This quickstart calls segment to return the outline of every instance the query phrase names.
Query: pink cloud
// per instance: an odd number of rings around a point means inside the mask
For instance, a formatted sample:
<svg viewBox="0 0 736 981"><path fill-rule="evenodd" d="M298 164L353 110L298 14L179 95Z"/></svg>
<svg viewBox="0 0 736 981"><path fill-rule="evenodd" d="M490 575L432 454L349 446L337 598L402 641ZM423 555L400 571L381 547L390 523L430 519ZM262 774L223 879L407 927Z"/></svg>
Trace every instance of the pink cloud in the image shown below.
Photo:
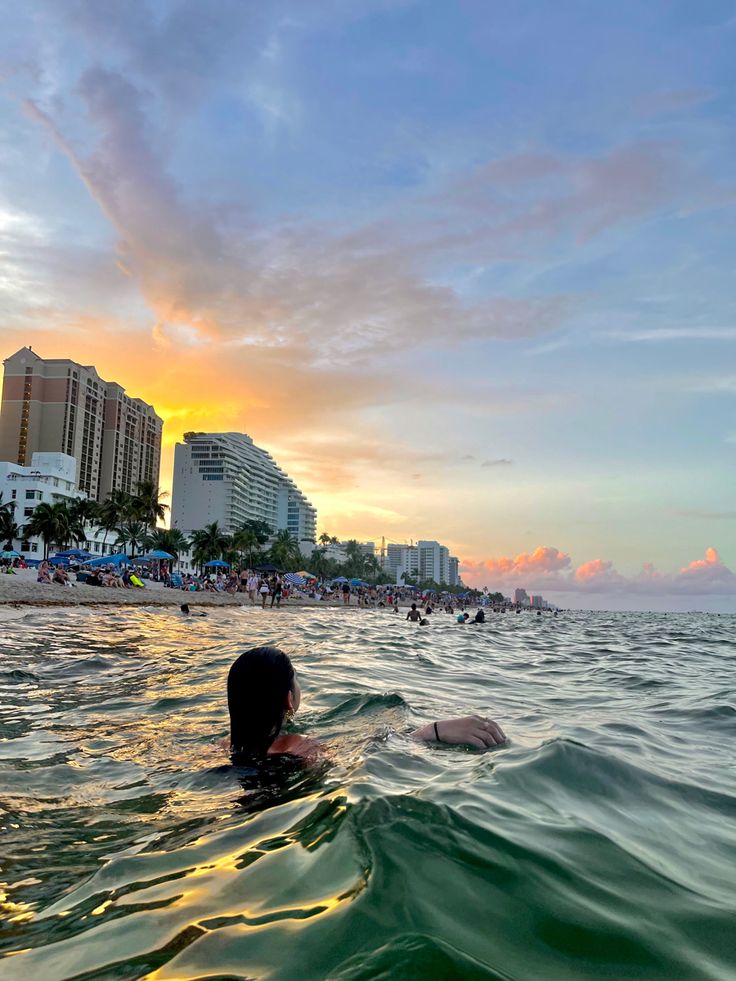
<svg viewBox="0 0 736 981"><path fill-rule="evenodd" d="M570 567L571 561L570 557L556 548L547 546L539 546L531 553L522 552L515 557L499 557L477 562L469 560L462 562L461 571L472 576L506 582L516 581L526 576L546 578L555 577L562 571Z"/></svg>
<svg viewBox="0 0 736 981"><path fill-rule="evenodd" d="M613 570L613 566L612 562L599 559L594 559L580 565L575 572L575 579L581 583L586 583L603 578L608 578Z"/></svg>
<svg viewBox="0 0 736 981"><path fill-rule="evenodd" d="M704 558L694 560L679 570L671 573L657 570L651 562L644 563L640 572L633 576L624 576L615 569L612 562L599 558L586 561L573 570L570 556L554 547L540 546L531 553L521 553L514 558L502 556L481 561L464 560L459 568L465 581L471 585L510 590L516 587L554 592L577 592L655 595L736 595L736 574L722 562L716 549L712 547L706 549Z"/></svg>

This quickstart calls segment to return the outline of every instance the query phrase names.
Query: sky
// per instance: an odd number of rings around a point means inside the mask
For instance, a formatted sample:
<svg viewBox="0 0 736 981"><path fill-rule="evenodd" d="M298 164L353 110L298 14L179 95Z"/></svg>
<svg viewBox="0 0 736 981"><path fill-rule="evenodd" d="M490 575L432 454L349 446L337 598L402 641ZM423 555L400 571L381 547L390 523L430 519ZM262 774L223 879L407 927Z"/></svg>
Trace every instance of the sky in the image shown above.
<svg viewBox="0 0 736 981"><path fill-rule="evenodd" d="M464 582L510 592L517 584L569 607L736 611L736 298L732 285L736 232L736 58L736 2L680 0L617 3L394 0L133 0L117 4L91 0L3 1L0 43L0 356L29 344L43 357L72 357L155 405L165 422L161 485L170 489L174 445L187 430L245 431L271 452L318 507L320 532L366 540L438 539L460 557Z"/></svg>

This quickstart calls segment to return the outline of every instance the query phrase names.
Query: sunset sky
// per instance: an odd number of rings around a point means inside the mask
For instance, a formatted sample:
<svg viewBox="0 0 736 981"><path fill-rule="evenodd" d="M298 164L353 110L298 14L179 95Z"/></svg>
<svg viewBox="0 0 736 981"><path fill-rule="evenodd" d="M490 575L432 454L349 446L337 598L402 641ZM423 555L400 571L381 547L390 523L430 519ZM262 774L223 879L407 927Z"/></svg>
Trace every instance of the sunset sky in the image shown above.
<svg viewBox="0 0 736 981"><path fill-rule="evenodd" d="M272 453L318 506L320 531L363 539L439 539L461 557L464 581L505 590L521 584L569 606L736 610L736 171L736 5L732 2L528 2L400 0L39 1L4 5L0 57L0 356L29 343L42 357L72 357L152 403L166 422L162 486L170 486L174 442L188 429L245 431Z"/></svg>

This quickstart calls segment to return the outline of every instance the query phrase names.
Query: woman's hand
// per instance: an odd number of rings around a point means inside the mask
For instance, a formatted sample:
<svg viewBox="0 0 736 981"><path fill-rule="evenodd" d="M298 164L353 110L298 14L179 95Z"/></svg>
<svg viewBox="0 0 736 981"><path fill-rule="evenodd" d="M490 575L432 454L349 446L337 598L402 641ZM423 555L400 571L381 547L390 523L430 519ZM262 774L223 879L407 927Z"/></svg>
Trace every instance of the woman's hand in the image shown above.
<svg viewBox="0 0 736 981"><path fill-rule="evenodd" d="M490 719L474 715L470 716L443 720L423 726L411 734L413 738L428 741L437 741L450 744L467 744L483 749L503 744L506 740L506 735L497 723Z"/></svg>

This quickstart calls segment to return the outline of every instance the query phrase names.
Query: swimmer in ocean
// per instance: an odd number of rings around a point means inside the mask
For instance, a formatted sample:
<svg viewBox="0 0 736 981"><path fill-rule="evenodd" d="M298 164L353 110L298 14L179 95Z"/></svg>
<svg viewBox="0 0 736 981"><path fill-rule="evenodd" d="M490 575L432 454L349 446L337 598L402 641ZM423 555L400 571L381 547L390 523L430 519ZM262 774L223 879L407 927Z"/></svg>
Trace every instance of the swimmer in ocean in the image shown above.
<svg viewBox="0 0 736 981"><path fill-rule="evenodd" d="M411 608L407 614L406 619L412 622L420 622L422 618L416 603L412 603Z"/></svg>
<svg viewBox="0 0 736 981"><path fill-rule="evenodd" d="M198 616L203 617L207 615L206 613L202 611L192 612L188 604L183 602L180 607L180 611L183 615L188 616Z"/></svg>
<svg viewBox="0 0 736 981"><path fill-rule="evenodd" d="M257 647L244 652L231 666L227 681L227 693L230 722L230 736L221 742L235 765L252 764L275 754L284 754L307 759L317 759L322 751L317 740L301 735L281 732L285 724L293 718L300 706L301 690L291 660L282 650L272 647ZM507 738L499 725L489 718L474 715L430 722L408 734L415 740L460 745L471 745L481 750L504 744Z"/></svg>

